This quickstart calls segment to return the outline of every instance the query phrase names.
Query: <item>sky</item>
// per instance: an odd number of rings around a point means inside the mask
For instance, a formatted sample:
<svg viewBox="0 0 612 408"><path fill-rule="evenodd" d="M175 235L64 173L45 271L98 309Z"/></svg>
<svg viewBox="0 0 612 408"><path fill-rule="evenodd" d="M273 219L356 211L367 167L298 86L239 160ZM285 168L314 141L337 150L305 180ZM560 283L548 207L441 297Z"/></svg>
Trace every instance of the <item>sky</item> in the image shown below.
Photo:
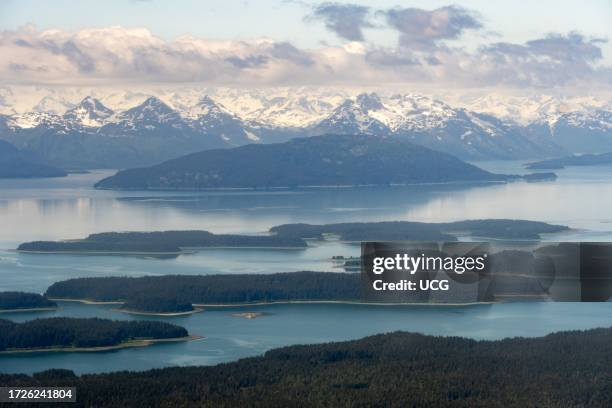
<svg viewBox="0 0 612 408"><path fill-rule="evenodd" d="M4 84L51 84L62 85L134 83L198 83L214 85L288 85L423 84L436 87L540 89L609 90L612 86L612 3L608 0L570 1L557 0L519 1L374 1L320 2L293 0L173 0L131 0L81 1L0 0L0 82Z"/></svg>

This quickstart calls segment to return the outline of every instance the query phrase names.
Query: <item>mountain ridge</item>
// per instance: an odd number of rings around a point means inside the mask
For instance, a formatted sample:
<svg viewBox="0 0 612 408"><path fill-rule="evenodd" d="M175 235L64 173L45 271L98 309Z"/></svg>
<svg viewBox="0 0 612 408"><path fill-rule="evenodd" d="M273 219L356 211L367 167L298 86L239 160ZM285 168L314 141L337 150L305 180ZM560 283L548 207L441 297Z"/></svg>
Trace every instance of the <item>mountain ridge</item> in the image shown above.
<svg viewBox="0 0 612 408"><path fill-rule="evenodd" d="M417 94L398 94L383 96L373 92L353 96L329 92L320 100L303 92L281 97L250 96L246 90L244 95L214 98L205 93L189 105L179 99L148 96L140 103L127 109L113 110L96 98L88 96L62 114L44 111L5 115L4 125L0 126L0 138L21 148L34 151L52 164L73 168L120 168L149 165L204 149L231 147L252 143L282 142L296 137L329 134L367 134L402 138L417 144L454 155L465 160L516 159L538 160L580 153L600 153L612 150L612 114L604 103L587 110L589 101L566 106L552 99L528 100L530 112L536 112L533 121L522 124L505 115L495 116L491 111L503 113L493 101L483 100L454 107L440 100ZM224 104L228 101L232 104L229 108Z"/></svg>
<svg viewBox="0 0 612 408"><path fill-rule="evenodd" d="M488 172L448 154L432 150L400 139L389 137L385 138L369 135L324 135L293 139L287 142L270 144L252 144L230 149L211 150L194 153L150 167L124 170L97 183L94 187L102 189L170 189L277 188L358 186L452 182L501 182L519 179L519 176L501 175Z"/></svg>

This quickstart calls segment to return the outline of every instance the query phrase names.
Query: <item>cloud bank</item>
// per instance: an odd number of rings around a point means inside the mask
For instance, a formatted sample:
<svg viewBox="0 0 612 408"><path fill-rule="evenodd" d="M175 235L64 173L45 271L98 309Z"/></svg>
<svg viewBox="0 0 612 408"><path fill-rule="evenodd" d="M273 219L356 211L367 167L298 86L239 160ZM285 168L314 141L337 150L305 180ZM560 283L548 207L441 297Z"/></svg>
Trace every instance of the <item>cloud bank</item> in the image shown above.
<svg viewBox="0 0 612 408"><path fill-rule="evenodd" d="M591 38L576 32L551 34L519 44L506 42L486 42L473 51L450 45L467 32L483 30L484 25L477 13L457 6L450 6L429 10L414 8L399 8L376 10L357 5L333 3L323 3L311 8L306 19L324 24L326 28L345 41L337 46L323 45L314 49L301 49L290 43L265 38L249 40L215 40L185 35L169 41L159 38L145 28L108 27L75 31L39 30L32 26L0 32L0 82L7 84L104 84L121 82L132 83L204 83L214 85L339 85L430 84L438 86L487 87L540 87L544 88L591 85L612 87L612 67L604 66L601 45L607 40L599 38ZM366 41L367 30L379 28L373 21L374 17L382 20L386 30L397 32L396 46L385 47Z"/></svg>

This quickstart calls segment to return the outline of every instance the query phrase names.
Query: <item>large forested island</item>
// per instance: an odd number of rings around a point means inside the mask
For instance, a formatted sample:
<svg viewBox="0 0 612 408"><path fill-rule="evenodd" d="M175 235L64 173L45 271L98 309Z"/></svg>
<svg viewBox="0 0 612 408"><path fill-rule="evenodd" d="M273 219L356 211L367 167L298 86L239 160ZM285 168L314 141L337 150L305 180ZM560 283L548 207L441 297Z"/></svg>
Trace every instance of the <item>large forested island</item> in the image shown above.
<svg viewBox="0 0 612 408"><path fill-rule="evenodd" d="M58 306L56 303L39 294L20 292L9 291L5 292L0 292L0 312L7 311L45 310L54 309Z"/></svg>
<svg viewBox="0 0 612 408"><path fill-rule="evenodd" d="M610 368L612 364L612 328L583 331L561 332L538 338L515 338L496 341L478 341L456 337L437 337L401 332L377 335L358 340L316 345L292 346L268 351L265 355L210 367L191 367L158 369L142 372L121 372L106 374L76 376L68 370L51 370L30 376L22 375L0 375L0 382L5 386L73 386L78 388L77 406L183 406L187 407L282 406L350 406L565 407L609 407L612 403L612 387Z"/></svg>
<svg viewBox="0 0 612 408"><path fill-rule="evenodd" d="M309 301L332 300L340 301L345 300L357 301L359 297L359 274L350 273L294 272L292 273L217 275L207 275L203 276L187 275L150 276L137 278L123 277L77 278L55 283L48 288L46 295L54 299L74 299L98 301L115 301L126 302L126 309L133 310L157 312L175 312L186 311L186 304L230 304L308 300Z"/></svg>
<svg viewBox="0 0 612 408"><path fill-rule="evenodd" d="M16 323L9 320L0 319L0 353L43 351L93 351L124 347L148 345L156 341L188 339L188 332L182 327L160 321L117 321L95 318L84 319L76 318L47 318L33 320L21 323Z"/></svg>
<svg viewBox="0 0 612 408"><path fill-rule="evenodd" d="M541 161L530 163L526 167L530 169L548 169L546 170L562 169L569 166L587 166L608 165L612 165L612 151L611 153L595 154L574 155L560 158Z"/></svg>
<svg viewBox="0 0 612 408"><path fill-rule="evenodd" d="M35 241L19 245L18 251L45 252L157 253L177 254L186 248L221 247L306 248L306 239L323 239L325 234L333 234L346 241L357 241L432 240L455 241L458 235L467 234L477 237L505 239L540 239L540 234L566 231L568 227L540 222L520 220L488 219L490 220L473 220L445 223L426 223L403 221L391 222L345 223L321 225L299 224L288 224L270 228L271 235L252 236L242 235L218 235L205 231L120 232L112 232L92 234L83 239L66 241Z"/></svg>
<svg viewBox="0 0 612 408"><path fill-rule="evenodd" d="M226 247L301 248L306 247L306 242L299 238L274 235L261 236L214 234L207 231L195 231L188 231L130 232L109 232L92 234L83 239L66 241L37 241L21 244L17 249L21 251L46 252L95 252L118 253L155 253L178 254L185 248Z"/></svg>
<svg viewBox="0 0 612 408"><path fill-rule="evenodd" d="M107 302L123 303L121 310L135 312L158 314L182 314L193 312L195 308L229 305L249 305L261 303L296 302L339 302L386 301L362 298L361 274L353 273L315 272L304 271L298 272L268 274L178 275L131 277L104 277L76 278L54 283L46 290L46 296L55 300ZM451 283L451 290L447 293L424 291L406 294L393 300L401 303L458 304L468 304L480 302L523 300L527 297L547 299L556 295L548 291L555 276L548 263L541 264L542 259L527 251L504 250L489 254L489 268L478 274L463 277ZM552 243L546 250L550 254L563 254L563 249ZM566 277L565 286L574 285L579 288L581 284L579 279ZM471 285L462 285L471 281Z"/></svg>
<svg viewBox="0 0 612 408"><path fill-rule="evenodd" d="M209 150L188 155L149 167L124 170L97 183L95 187L103 189L180 189L191 190L225 188L286 188L332 186L381 185L452 182L499 182L520 179L520 176L494 174L462 161L448 154L432 150L400 139L360 135L327 135L314 137L298 138L285 143L250 145L229 149Z"/></svg>
<svg viewBox="0 0 612 408"><path fill-rule="evenodd" d="M335 235L346 241L399 241L403 240L430 241L456 241L458 235L469 235L476 237L502 239L540 239L540 234L561 232L568 230L568 227L541 222L522 220L496 219L483 219L441 223L428 223L404 221L387 222L343 223L319 225L305 224L288 224L272 227L269 231L281 237L297 237L305 239L322 239L327 234Z"/></svg>

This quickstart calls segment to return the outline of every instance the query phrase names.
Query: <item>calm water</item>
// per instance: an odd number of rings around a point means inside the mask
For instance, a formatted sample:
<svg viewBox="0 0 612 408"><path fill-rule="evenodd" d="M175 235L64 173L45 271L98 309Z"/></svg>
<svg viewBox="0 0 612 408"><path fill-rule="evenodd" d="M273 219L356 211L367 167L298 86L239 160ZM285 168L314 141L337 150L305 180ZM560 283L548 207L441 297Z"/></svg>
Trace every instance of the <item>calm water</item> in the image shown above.
<svg viewBox="0 0 612 408"><path fill-rule="evenodd" d="M235 360L239 358L261 354L269 349L282 346L354 339L374 334L402 330L438 335L466 336L481 339L497 339L510 336L540 336L554 331L612 326L612 304L560 303L483 305L466 307L446 307L335 305L275 305L262 307L213 309L187 317L173 318L169 320L185 327L193 334L207 336L202 340L183 343L101 353L48 353L35 355L0 357L0 372L36 372L52 367L68 368L80 373L125 370L137 370L176 365L206 365ZM112 306L83 306L65 302L58 312L39 314L46 316L69 316L90 317L97 316L115 319L131 319L129 315L111 310ZM233 312L245 310L269 312L266 316L250 320L231 316ZM12 314L6 317L16 320L30 319L32 315Z"/></svg>
<svg viewBox="0 0 612 408"><path fill-rule="evenodd" d="M573 231L548 238L559 240L612 240L612 167L561 170L557 182L477 185L439 185L384 188L335 189L297 191L176 193L94 191L90 185L110 172L101 171L54 180L0 180L0 290L24 290L42 292L53 282L73 277L118 275L133 276L168 274L259 273L300 270L338 271L329 258L334 255L357 255L359 247L333 242L301 250L207 250L167 260L114 256L54 255L20 254L12 251L20 242L41 239L61 239L78 238L94 232L121 230L205 229L215 232L263 234L273 225L294 222L322 223L354 221L406 220L433 222L480 218L516 218L547 221L571 226ZM444 335L457 335L478 338L500 338L508 336L536 336L559 330L612 326L612 304L515 304L458 308L434 307L381 307L354 305L278 305L254 308L271 314L258 319L246 320L231 316L231 309L211 310L195 315L167 320L185 326L194 334L207 336L206 340L99 354L52 354L0 357L0 372L33 372L52 367L70 368L82 372L142 369L172 365L211 364L259 354L271 348L286 345L351 339L386 331L405 330ZM119 319L131 318L106 306L89 306L64 303L59 311L51 313L4 314L0 317L21 320L45 316L98 316ZM524 171L517 162L491 162L480 164L493 171L515 173Z"/></svg>

